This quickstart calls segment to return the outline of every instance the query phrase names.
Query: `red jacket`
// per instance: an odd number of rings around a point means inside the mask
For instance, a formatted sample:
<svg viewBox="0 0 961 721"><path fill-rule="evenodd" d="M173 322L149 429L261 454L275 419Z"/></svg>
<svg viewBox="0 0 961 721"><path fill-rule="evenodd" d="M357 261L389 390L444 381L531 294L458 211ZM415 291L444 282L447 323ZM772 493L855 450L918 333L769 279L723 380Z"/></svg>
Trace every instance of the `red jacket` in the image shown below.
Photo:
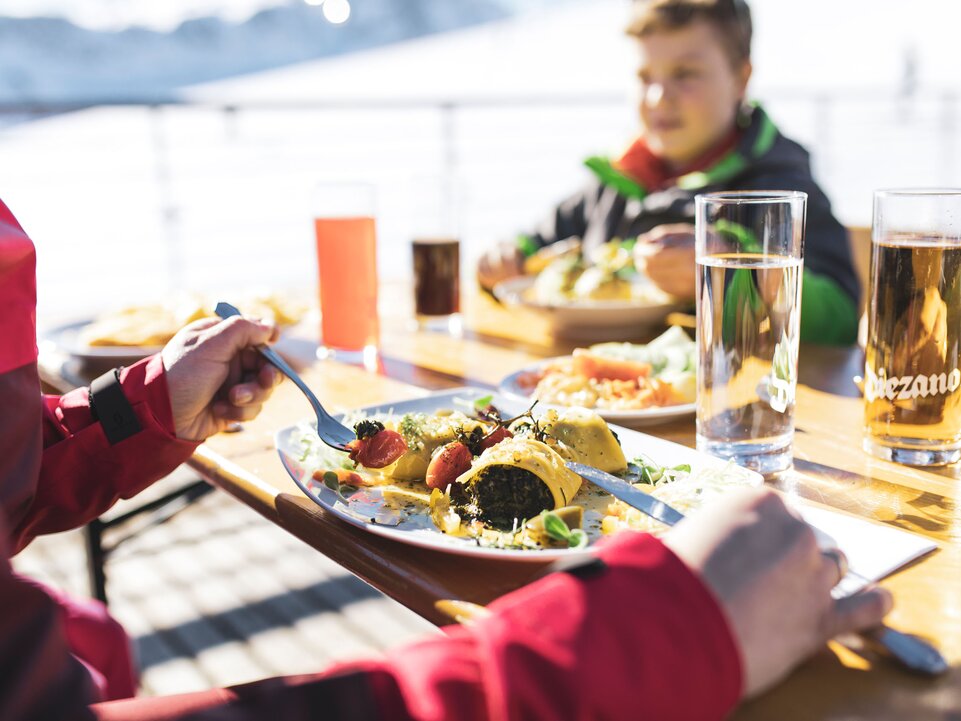
<svg viewBox="0 0 961 721"><path fill-rule="evenodd" d="M235 688L161 699L134 699L89 707L89 682L82 667L69 656L53 601L11 574L8 562L0 558L0 719L119 719L142 721L161 719L369 719L430 721L608 719L722 719L734 705L742 692L739 654L722 611L705 585L656 538L627 532L596 551L602 563L550 575L493 603L491 615L471 626L447 629L447 635L397 650L383 660L341 665L317 675L267 680ZM165 378L159 358L148 359L123 372L122 384L144 430L112 447L91 415L84 390L61 397L41 397L36 373L33 331L33 246L0 202L0 343L0 398L5 399L0 426L0 537L19 550L38 534L71 528L96 516L121 497L131 496L187 458L196 445L174 439Z"/></svg>
<svg viewBox="0 0 961 721"><path fill-rule="evenodd" d="M625 532L596 552L606 567L595 573L556 572L491 604L492 615L471 626L449 628L446 635L402 648L382 660L340 665L316 675L271 679L229 689L162 698L129 699L87 707L86 677L67 653L52 602L33 588L12 578L5 567L0 575L0 662L4 670L0 710L2 719L98 719L102 721L150 721L184 719L216 721L346 719L361 721L562 721L569 719L713 721L724 718L737 702L742 687L738 653L716 601L697 578L655 537Z"/></svg>

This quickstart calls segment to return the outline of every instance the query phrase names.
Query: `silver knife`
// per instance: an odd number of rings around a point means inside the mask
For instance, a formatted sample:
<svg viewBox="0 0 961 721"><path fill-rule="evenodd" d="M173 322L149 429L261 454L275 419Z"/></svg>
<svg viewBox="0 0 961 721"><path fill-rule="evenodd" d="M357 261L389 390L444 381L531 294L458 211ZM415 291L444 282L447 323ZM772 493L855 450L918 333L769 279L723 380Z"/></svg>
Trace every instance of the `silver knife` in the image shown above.
<svg viewBox="0 0 961 721"><path fill-rule="evenodd" d="M667 525L672 526L681 521L685 516L669 505L646 492L637 488L629 482L591 466L575 462L566 462L567 467L583 478L606 491L616 498L641 511L647 515Z"/></svg>
<svg viewBox="0 0 961 721"><path fill-rule="evenodd" d="M910 670L925 675L940 675L949 669L948 663L934 646L914 636L897 631L884 625L859 633L872 646L879 647ZM616 498L667 525L672 526L684 519L684 515L663 501L635 487L631 483L594 467L569 461L566 466L583 478L606 491Z"/></svg>

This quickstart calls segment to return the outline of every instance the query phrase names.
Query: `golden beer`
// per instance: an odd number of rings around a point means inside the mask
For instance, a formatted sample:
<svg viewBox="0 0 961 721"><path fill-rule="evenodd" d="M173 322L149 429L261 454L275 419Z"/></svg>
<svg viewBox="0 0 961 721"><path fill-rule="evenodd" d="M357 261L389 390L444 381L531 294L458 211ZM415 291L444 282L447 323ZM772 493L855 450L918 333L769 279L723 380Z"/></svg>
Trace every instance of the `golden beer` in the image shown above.
<svg viewBox="0 0 961 721"><path fill-rule="evenodd" d="M961 240L942 234L927 234L916 232L880 234L876 225L872 252L864 390L866 450L885 459L916 465L940 465L961 460L961 285Z"/></svg>

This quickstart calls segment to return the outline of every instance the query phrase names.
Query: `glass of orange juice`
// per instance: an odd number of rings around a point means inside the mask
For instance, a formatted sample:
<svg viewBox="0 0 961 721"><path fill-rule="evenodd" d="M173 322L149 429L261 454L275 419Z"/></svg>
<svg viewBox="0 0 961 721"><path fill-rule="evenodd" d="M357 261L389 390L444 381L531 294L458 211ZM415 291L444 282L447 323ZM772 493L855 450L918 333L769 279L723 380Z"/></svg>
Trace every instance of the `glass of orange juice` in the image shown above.
<svg viewBox="0 0 961 721"><path fill-rule="evenodd" d="M316 189L314 205L314 223L317 255L321 319L319 357L354 362L370 362L377 354L378 338L376 235L374 213L375 200L373 185L361 182L320 183Z"/></svg>

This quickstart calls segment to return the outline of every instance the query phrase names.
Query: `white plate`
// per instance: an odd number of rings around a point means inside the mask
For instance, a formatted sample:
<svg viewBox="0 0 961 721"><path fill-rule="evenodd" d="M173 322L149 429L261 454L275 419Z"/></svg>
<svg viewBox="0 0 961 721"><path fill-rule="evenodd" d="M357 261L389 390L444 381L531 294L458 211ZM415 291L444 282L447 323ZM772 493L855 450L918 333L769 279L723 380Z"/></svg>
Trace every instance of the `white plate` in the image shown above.
<svg viewBox="0 0 961 721"><path fill-rule="evenodd" d="M80 341L80 337L84 328L92 323L92 320L82 320L50 329L42 334L41 340L52 344L56 350L83 360L98 361L111 361L117 364L129 365L139 360L162 350L162 346L92 346Z"/></svg>
<svg viewBox="0 0 961 721"><path fill-rule="evenodd" d="M365 489L351 498L351 505L358 496L368 520L348 511L338 499L335 493L324 485L313 482L308 471L300 463L302 448L297 444L301 429L293 425L275 433L275 441L282 463L303 492L316 503L349 523L381 536L413 545L461 555L523 561L543 561L580 554L582 550L559 549L527 550L486 548L476 545L472 540L449 536L438 531L426 513L408 515L397 525L385 525L370 521L370 517L376 514L380 504L377 487ZM664 465L690 464L693 469L727 466L726 462L677 444L621 427L614 428L628 458L643 454ZM464 408L454 400L460 398L470 401L489 395L490 391L473 388L463 388L441 392L416 399L359 409L365 414L385 413L432 412L444 408ZM496 393L492 403L508 414L522 412L526 407ZM759 485L763 482L761 476L750 471L743 471ZM600 535L598 530L586 528L593 544Z"/></svg>
<svg viewBox="0 0 961 721"><path fill-rule="evenodd" d="M669 313L685 307L682 303L647 304L642 301L574 301L567 303L542 303L530 299L528 292L534 281L533 276L524 276L503 281L493 288L494 296L504 304L526 308L545 316L549 321L555 333L572 339L598 341L636 338L644 328L661 324Z"/></svg>
<svg viewBox="0 0 961 721"><path fill-rule="evenodd" d="M633 427L650 426L690 416L695 412L696 407L693 402L675 405L632 410L596 408L592 409L608 422ZM564 359L559 357L545 360L523 368L503 378L499 385L498 391L506 397L529 406L534 400L525 386L519 380L526 374L539 372L546 364ZM568 407L544 402L539 402L537 407L562 409Z"/></svg>

